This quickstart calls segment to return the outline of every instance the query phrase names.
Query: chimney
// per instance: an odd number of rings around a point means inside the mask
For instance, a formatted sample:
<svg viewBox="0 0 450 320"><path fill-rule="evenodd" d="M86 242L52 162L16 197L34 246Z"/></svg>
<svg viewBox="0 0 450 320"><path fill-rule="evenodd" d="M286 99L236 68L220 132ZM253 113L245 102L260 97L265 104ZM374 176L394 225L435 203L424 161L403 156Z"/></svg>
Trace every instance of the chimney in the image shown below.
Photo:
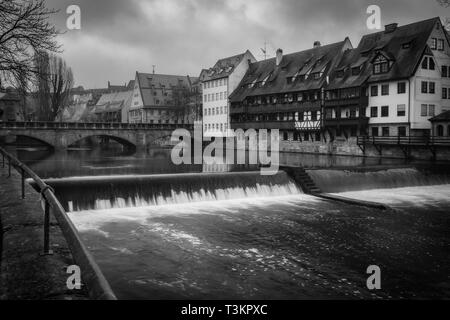
<svg viewBox="0 0 450 320"><path fill-rule="evenodd" d="M283 51L282 49L278 49L276 52L276 66L279 66L282 60L283 56Z"/></svg>
<svg viewBox="0 0 450 320"><path fill-rule="evenodd" d="M398 23L392 23L385 26L385 33L389 33L393 32L397 29Z"/></svg>
<svg viewBox="0 0 450 320"><path fill-rule="evenodd" d="M313 45L313 48L317 48L321 46L321 45L320 41L315 41Z"/></svg>

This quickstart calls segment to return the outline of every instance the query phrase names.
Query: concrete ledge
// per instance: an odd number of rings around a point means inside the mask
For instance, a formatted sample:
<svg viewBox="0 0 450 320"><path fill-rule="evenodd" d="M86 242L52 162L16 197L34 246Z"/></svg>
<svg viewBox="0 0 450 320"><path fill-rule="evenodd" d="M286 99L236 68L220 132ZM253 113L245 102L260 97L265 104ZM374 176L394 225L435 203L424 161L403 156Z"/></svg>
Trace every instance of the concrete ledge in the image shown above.
<svg viewBox="0 0 450 320"><path fill-rule="evenodd" d="M373 208L383 210L390 210L393 209L389 206L380 203L361 200L353 199L332 194L324 193L313 193L312 196L314 196L325 199L344 203L371 208Z"/></svg>

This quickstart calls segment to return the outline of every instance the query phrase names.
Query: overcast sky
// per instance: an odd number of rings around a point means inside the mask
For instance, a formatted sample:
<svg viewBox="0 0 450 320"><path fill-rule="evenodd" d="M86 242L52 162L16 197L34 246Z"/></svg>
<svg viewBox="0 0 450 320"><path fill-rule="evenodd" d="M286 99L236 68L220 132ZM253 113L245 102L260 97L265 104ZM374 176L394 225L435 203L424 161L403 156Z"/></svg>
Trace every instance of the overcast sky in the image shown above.
<svg viewBox="0 0 450 320"><path fill-rule="evenodd" d="M67 32L59 37L64 50L63 55L73 70L77 85L82 85L86 88L106 87L108 79L114 84L121 84L133 79L136 71L152 73L152 65L156 65L156 73L198 76L201 69L211 67L217 59L240 53L249 49L259 61L263 58L261 50L266 39L269 54L274 55L276 49L281 48L287 53L303 50L311 47L316 39L323 44L341 41L348 35L354 46L358 45L361 35L371 32L366 26L368 5L375 4L381 7L382 25L394 22L404 24L437 16L450 16L450 9L441 8L434 0L228 0L47 0L47 6L61 10L54 18L59 30ZM81 30L66 31L66 7L75 3L81 7Z"/></svg>

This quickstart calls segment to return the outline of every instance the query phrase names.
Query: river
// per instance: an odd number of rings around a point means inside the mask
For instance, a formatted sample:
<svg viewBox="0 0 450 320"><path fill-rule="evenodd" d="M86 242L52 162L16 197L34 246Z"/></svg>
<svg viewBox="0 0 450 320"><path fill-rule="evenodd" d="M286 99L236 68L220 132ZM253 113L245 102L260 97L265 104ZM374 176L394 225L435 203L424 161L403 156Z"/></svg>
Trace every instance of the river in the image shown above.
<svg viewBox="0 0 450 320"><path fill-rule="evenodd" d="M118 297L124 299L315 299L449 298L450 290L450 180L441 168L448 168L448 164L406 163L401 160L290 154L282 154L279 162L285 165L304 165L322 190L357 199L376 201L390 205L393 209L384 211L328 201L303 194L285 174L281 173L274 177L260 178L253 166L174 166L170 160L170 149L156 149L137 154L127 153L117 149L75 150L57 153L39 149L22 148L15 153L43 178L53 178L60 183L59 197ZM369 291L366 286L368 265L378 265L382 271L381 290ZM126 179L109 190L107 179Z"/></svg>

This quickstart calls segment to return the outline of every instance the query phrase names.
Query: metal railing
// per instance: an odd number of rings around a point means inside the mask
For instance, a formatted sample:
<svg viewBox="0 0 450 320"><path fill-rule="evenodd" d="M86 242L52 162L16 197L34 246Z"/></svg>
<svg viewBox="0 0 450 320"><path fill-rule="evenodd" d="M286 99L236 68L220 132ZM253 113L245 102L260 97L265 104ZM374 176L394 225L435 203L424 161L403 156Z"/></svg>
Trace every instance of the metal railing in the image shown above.
<svg viewBox="0 0 450 320"><path fill-rule="evenodd" d="M115 300L117 299L105 277L82 241L75 227L56 197L52 188L48 185L28 167L0 146L0 152L2 155L2 166L5 167L5 160L8 160L8 177L11 177L11 167L15 167L22 177L21 181L22 185L22 198L25 198L25 180L26 176L30 177L34 182L42 197L45 202L44 211L44 244L43 253L46 255L51 254L50 245L50 214L53 213L66 240L75 261L81 269L81 276L87 286L89 296L94 299L103 300Z"/></svg>
<svg viewBox="0 0 450 320"><path fill-rule="evenodd" d="M166 124L136 123L99 123L93 122L91 123L75 122L24 122L8 121L4 122L0 121L0 128L9 129L60 129L105 130L174 130L180 128L191 130L195 129L193 124Z"/></svg>
<svg viewBox="0 0 450 320"><path fill-rule="evenodd" d="M429 137L424 136L420 137L421 136L358 136L357 141L358 145L366 145L370 144L375 145L390 145L413 146L450 146L450 137L428 136Z"/></svg>

